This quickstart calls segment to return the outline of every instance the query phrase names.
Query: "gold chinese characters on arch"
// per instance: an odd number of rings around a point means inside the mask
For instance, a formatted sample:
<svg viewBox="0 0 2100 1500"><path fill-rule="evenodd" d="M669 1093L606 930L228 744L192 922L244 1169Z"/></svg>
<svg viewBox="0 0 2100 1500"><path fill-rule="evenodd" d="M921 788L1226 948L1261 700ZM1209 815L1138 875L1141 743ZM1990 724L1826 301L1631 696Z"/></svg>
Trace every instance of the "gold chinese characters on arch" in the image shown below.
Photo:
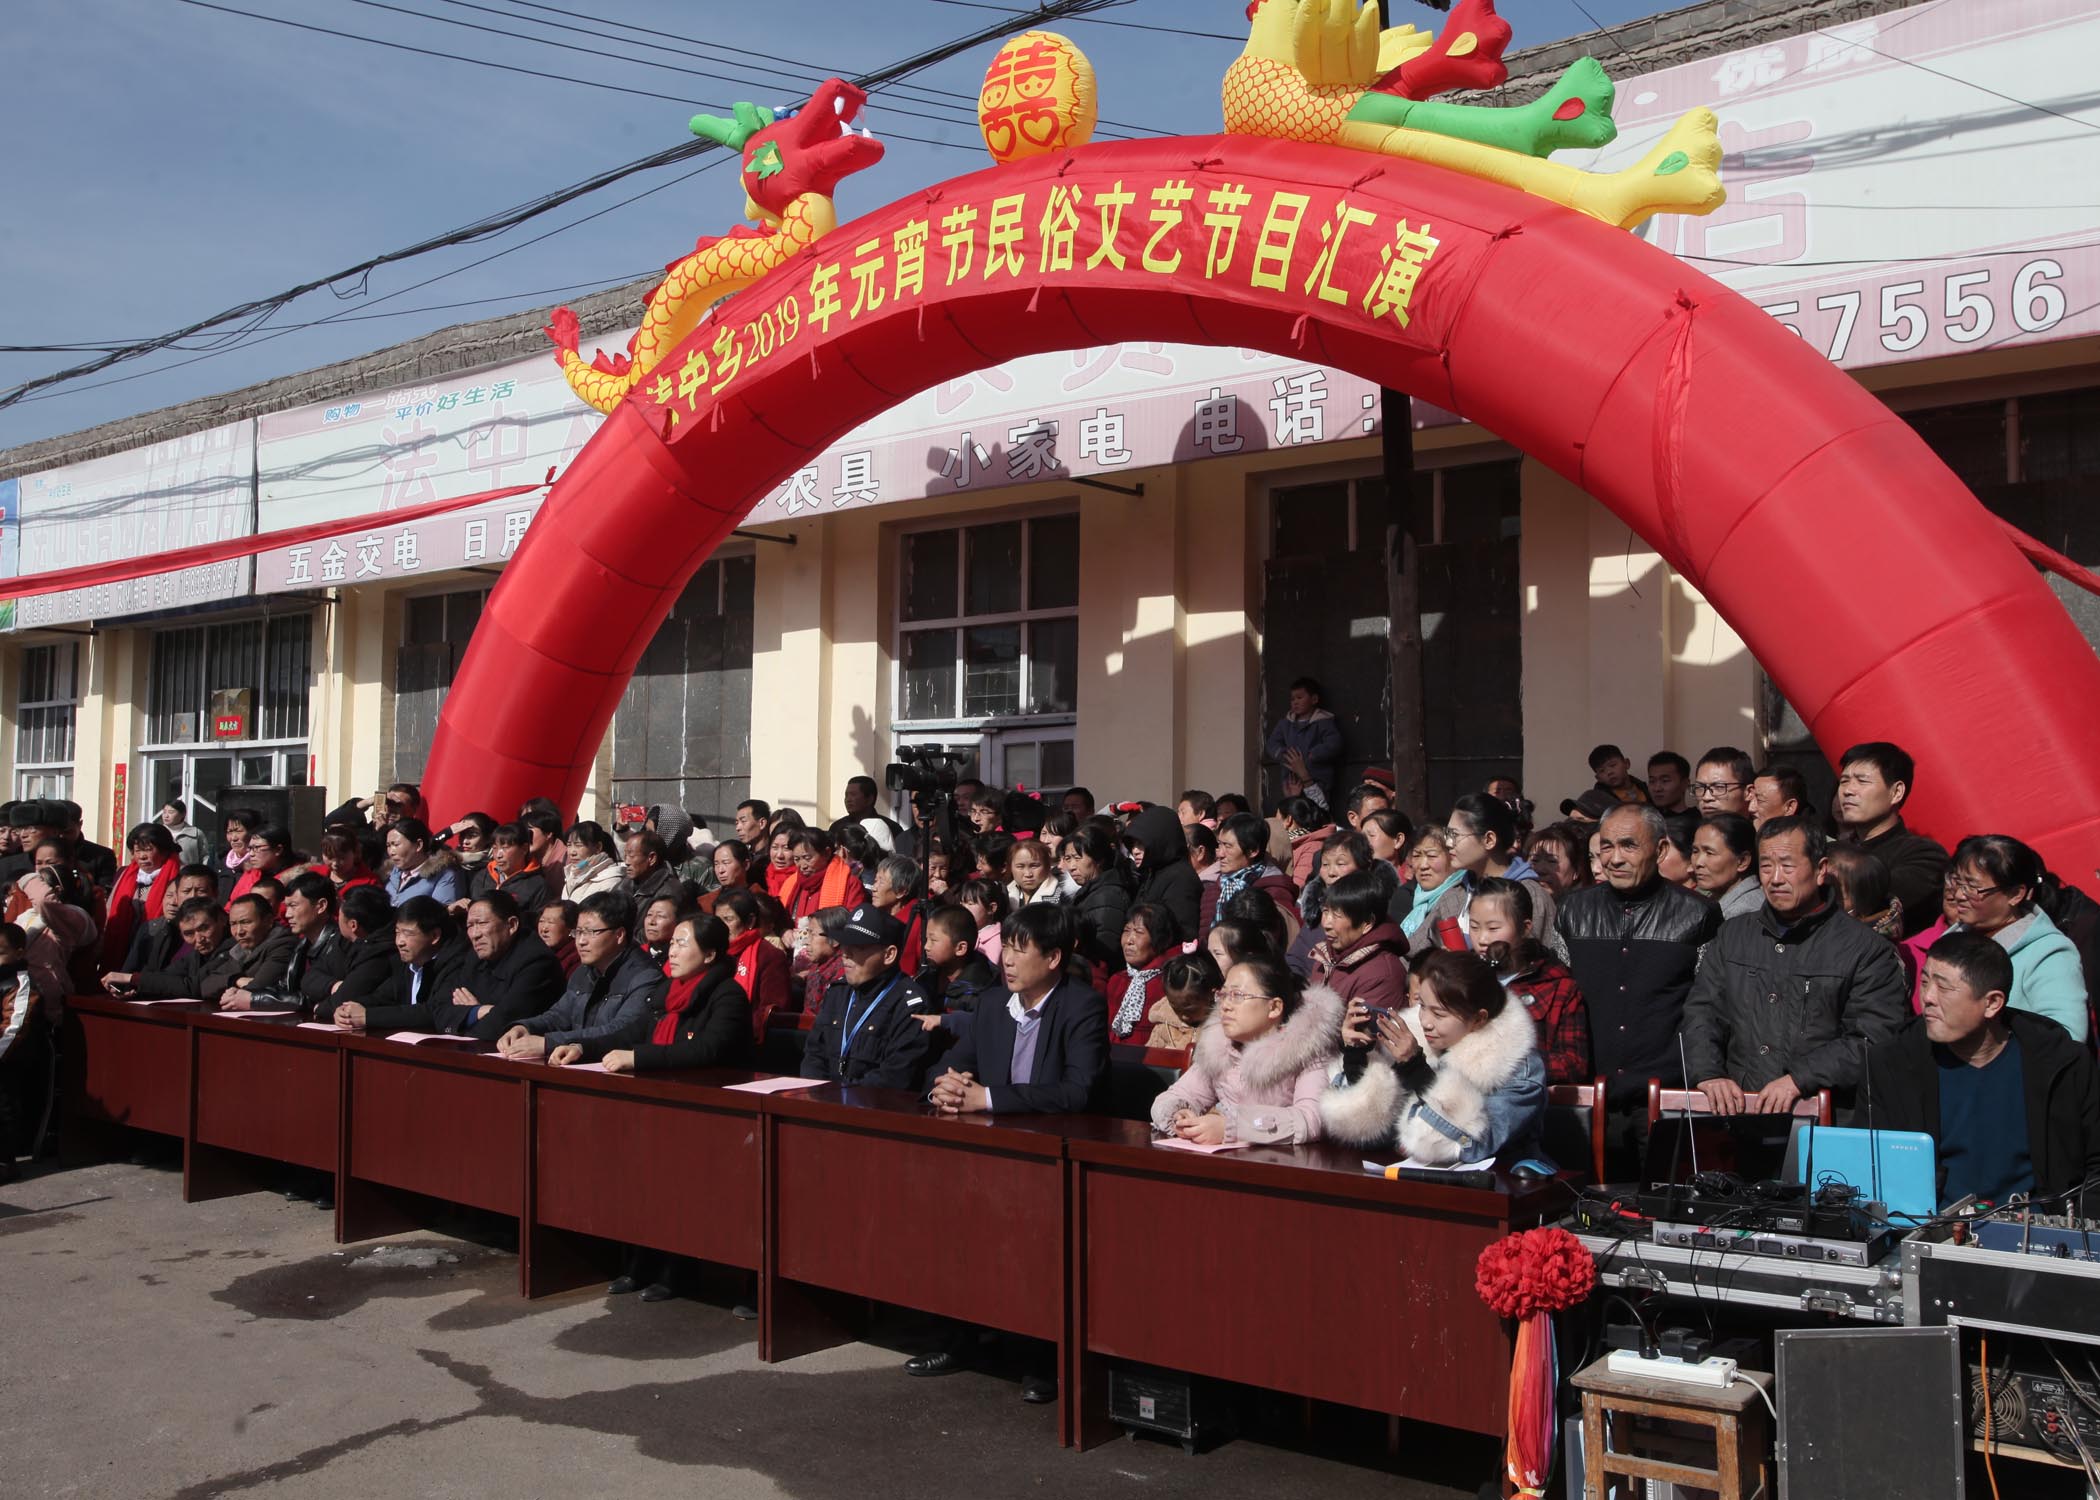
<svg viewBox="0 0 2100 1500"><path fill-rule="evenodd" d="M1277 311L1359 322L1386 335L1431 348L1437 341L1417 328L1427 281L1455 253L1435 224L1339 189L1258 184L1225 172L1140 178L1057 176L978 199L906 204L895 217L837 235L805 257L810 268L764 308L701 330L661 365L643 389L674 430L771 361L836 336L866 318L1058 277L1124 289L1178 281L1186 291L1273 304ZM1476 255L1482 238L1468 234L1467 254Z"/></svg>

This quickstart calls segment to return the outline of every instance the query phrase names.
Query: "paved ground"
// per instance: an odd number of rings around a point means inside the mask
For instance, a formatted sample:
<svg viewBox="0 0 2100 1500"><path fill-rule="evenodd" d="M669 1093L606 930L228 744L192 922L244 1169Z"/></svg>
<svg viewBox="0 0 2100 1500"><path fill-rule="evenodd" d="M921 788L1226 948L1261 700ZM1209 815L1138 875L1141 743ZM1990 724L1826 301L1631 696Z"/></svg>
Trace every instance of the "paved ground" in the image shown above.
<svg viewBox="0 0 2100 1500"><path fill-rule="evenodd" d="M1117 1441L1082 1456L1056 1447L1053 1409L1023 1406L1014 1380L972 1373L930 1382L905 1378L895 1349L857 1344L773 1367L756 1362L754 1327L703 1301L645 1305L592 1292L528 1303L517 1298L515 1259L474 1241L429 1234L346 1248L333 1244L328 1214L263 1193L185 1206L175 1171L111 1165L39 1175L0 1190L0 1488L8 1496L158 1497L297 1496L300 1500L624 1495L790 1496L800 1500L1036 1496L1049 1500L1218 1500L1234 1496L1450 1500L1492 1469L1493 1454L1466 1440L1409 1428L1404 1459L1390 1465L1374 1443L1348 1463L1293 1448L1334 1449L1347 1435L1233 1441L1192 1459L1166 1443Z"/></svg>

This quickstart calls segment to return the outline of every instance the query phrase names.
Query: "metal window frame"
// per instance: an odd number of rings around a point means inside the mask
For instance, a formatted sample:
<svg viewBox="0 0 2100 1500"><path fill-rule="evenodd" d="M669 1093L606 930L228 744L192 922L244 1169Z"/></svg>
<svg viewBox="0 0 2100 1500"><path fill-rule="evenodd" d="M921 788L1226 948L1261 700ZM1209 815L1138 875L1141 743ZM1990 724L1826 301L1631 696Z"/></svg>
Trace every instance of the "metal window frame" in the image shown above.
<svg viewBox="0 0 2100 1500"><path fill-rule="evenodd" d="M20 784L23 775L54 775L63 772L70 784L76 773L80 671L80 646L78 640L28 645L22 651L18 691L26 691L31 675L30 665L35 653L48 652L53 664L50 675L54 692L59 680L57 652L68 651L66 675L71 695L35 699L17 698L14 779L18 795L27 795ZM28 715L65 710L65 757L30 756L25 738L28 734Z"/></svg>
<svg viewBox="0 0 2100 1500"><path fill-rule="evenodd" d="M974 627L1016 624L1023 626L1020 656L1022 702L1029 701L1033 669L1027 626L1040 621L1079 619L1079 604L1040 609L1029 608L1027 594L1033 546L1033 521L1069 518L1083 525L1077 501L1050 508L1037 506L932 518L895 527L898 584L891 604L890 699L893 709L889 730L894 743L910 742L931 732L995 734L1003 729L1076 722L1076 710L978 715L963 714L966 685L962 631ZM955 559L958 609L966 603L968 534L972 529L1021 522L1021 555L1018 563L1024 603L1020 610L909 620L904 619L904 538L951 529L956 533ZM903 717L904 637L948 630L954 641L955 683L950 716L909 719Z"/></svg>
<svg viewBox="0 0 2100 1500"><path fill-rule="evenodd" d="M147 686L136 750L139 754L220 747L259 751L308 746L312 734L314 652L323 635L316 627L316 609L248 614L153 631L147 655L146 674ZM272 650L281 644L277 630L298 621L306 633L305 665L300 694L305 729L299 734L224 740L169 741L153 739L154 722L163 707L157 701L159 687L155 668L169 636L194 633L210 648L211 632L256 624L262 628L256 645L257 665L256 701L252 727L259 728L275 705L270 697ZM208 675L208 667L198 674L200 697L193 707L201 728L209 714L209 688L202 685ZM168 715L185 711L179 708L167 707Z"/></svg>

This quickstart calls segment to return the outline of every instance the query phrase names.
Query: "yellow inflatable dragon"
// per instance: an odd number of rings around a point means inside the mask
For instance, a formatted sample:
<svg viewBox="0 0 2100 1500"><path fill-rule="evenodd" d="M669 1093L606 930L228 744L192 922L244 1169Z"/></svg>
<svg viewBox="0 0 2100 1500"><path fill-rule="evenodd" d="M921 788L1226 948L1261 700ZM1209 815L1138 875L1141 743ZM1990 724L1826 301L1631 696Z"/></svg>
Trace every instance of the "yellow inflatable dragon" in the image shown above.
<svg viewBox="0 0 2100 1500"><path fill-rule="evenodd" d="M1508 77L1501 55L1512 33L1489 0L1460 0L1437 37L1408 26L1381 30L1377 0L1252 0L1248 43L1225 77L1223 104L1227 132L1326 143L1417 160L1508 184L1628 229L1658 212L1709 213L1724 201L1716 118L1705 108L1688 111L1643 160L1619 172L1592 173L1545 160L1554 150L1601 147L1615 137L1612 84L1594 58L1580 58L1539 100L1509 109L1437 102L1432 96L1451 90L1493 88Z"/></svg>
<svg viewBox="0 0 2100 1500"><path fill-rule="evenodd" d="M569 384L585 402L608 414L681 342L722 298L748 287L830 232L838 225L832 193L841 178L881 160L883 144L853 125L867 101L864 91L834 78L819 87L805 108L777 122L773 111L738 102L733 121L703 114L691 120L692 131L740 152L747 216L758 228L736 227L729 236L701 238L692 253L667 266L663 282L650 294L642 323L624 355L599 354L587 363L579 353L579 320L566 306L555 310L545 331L558 347L557 360Z"/></svg>

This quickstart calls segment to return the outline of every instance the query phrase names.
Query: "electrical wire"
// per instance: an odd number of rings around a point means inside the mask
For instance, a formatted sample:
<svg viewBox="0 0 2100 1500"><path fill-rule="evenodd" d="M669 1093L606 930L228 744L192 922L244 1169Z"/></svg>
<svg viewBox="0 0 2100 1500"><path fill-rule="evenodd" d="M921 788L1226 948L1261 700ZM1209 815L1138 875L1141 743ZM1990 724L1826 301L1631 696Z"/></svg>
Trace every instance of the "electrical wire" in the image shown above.
<svg viewBox="0 0 2100 1500"><path fill-rule="evenodd" d="M347 0L351 4L564 51L577 52L719 82L728 83L742 89L751 87L751 80L733 75L695 69L659 60L578 45L574 43L512 31L446 16L436 15L380 0ZM964 123L957 109L940 116L906 108L893 101L883 107L899 115L950 125ZM469 0L437 0L441 3L497 15L505 14ZM969 123L976 121L972 112ZM573 32L581 28L566 27Z"/></svg>
<svg viewBox="0 0 2100 1500"><path fill-rule="evenodd" d="M1748 1385L1761 1397L1771 1413L1776 1433L1780 1420L1773 1398L1761 1382L1749 1378L1738 1370L1731 1375L1731 1381L1739 1381Z"/></svg>
<svg viewBox="0 0 2100 1500"><path fill-rule="evenodd" d="M631 175L723 149L712 140L694 139L605 171L521 205L395 251L390 251L267 297L251 300L163 335L0 390L0 411L32 395L171 347L221 325L258 317L265 319L301 295L356 279L361 289L370 272L382 266L458 245L489 238ZM1011 23L1003 22L951 40L852 80L862 90L898 81L1008 33ZM1025 16L1030 24L1050 23L1120 4L1126 0L1048 0ZM276 22L283 20L202 0L178 0L183 4ZM952 142L926 141L908 137L918 143L968 149ZM282 22L309 31L329 31L302 23ZM477 62L441 52L434 56ZM497 64L509 71L534 72Z"/></svg>
<svg viewBox="0 0 2100 1500"><path fill-rule="evenodd" d="M1140 22L1110 20L1088 17L1077 17L1076 19L1099 25L1207 39L1214 39L1243 44L1247 38L1243 36ZM933 0L934 3L956 7L1019 14L1008 7L984 2L984 0Z"/></svg>
<svg viewBox="0 0 2100 1500"><path fill-rule="evenodd" d="M653 273L650 267L625 275L608 277L558 286L500 294L441 304L430 304L384 313L341 313L296 324L276 325L272 333L290 332L328 323L366 321L437 311L446 311L492 303L523 301L542 296L562 295L631 283ZM0 353L93 352L122 348L135 340L111 340L46 345L0 345Z"/></svg>
<svg viewBox="0 0 2100 1500"><path fill-rule="evenodd" d="M1985 1468L1993 1500L2001 1500L1995 1476L1993 1461L1993 1403L1990 1386L1990 1368L1988 1354L1988 1334L1980 1336L1980 1362L1984 1416L1983 1449Z"/></svg>
<svg viewBox="0 0 2100 1500"><path fill-rule="evenodd" d="M708 106L711 102L585 79L381 39L217 3L213 0L176 0L181 4L309 32L447 61L460 62L505 72L586 87L598 91L611 91L686 105Z"/></svg>

